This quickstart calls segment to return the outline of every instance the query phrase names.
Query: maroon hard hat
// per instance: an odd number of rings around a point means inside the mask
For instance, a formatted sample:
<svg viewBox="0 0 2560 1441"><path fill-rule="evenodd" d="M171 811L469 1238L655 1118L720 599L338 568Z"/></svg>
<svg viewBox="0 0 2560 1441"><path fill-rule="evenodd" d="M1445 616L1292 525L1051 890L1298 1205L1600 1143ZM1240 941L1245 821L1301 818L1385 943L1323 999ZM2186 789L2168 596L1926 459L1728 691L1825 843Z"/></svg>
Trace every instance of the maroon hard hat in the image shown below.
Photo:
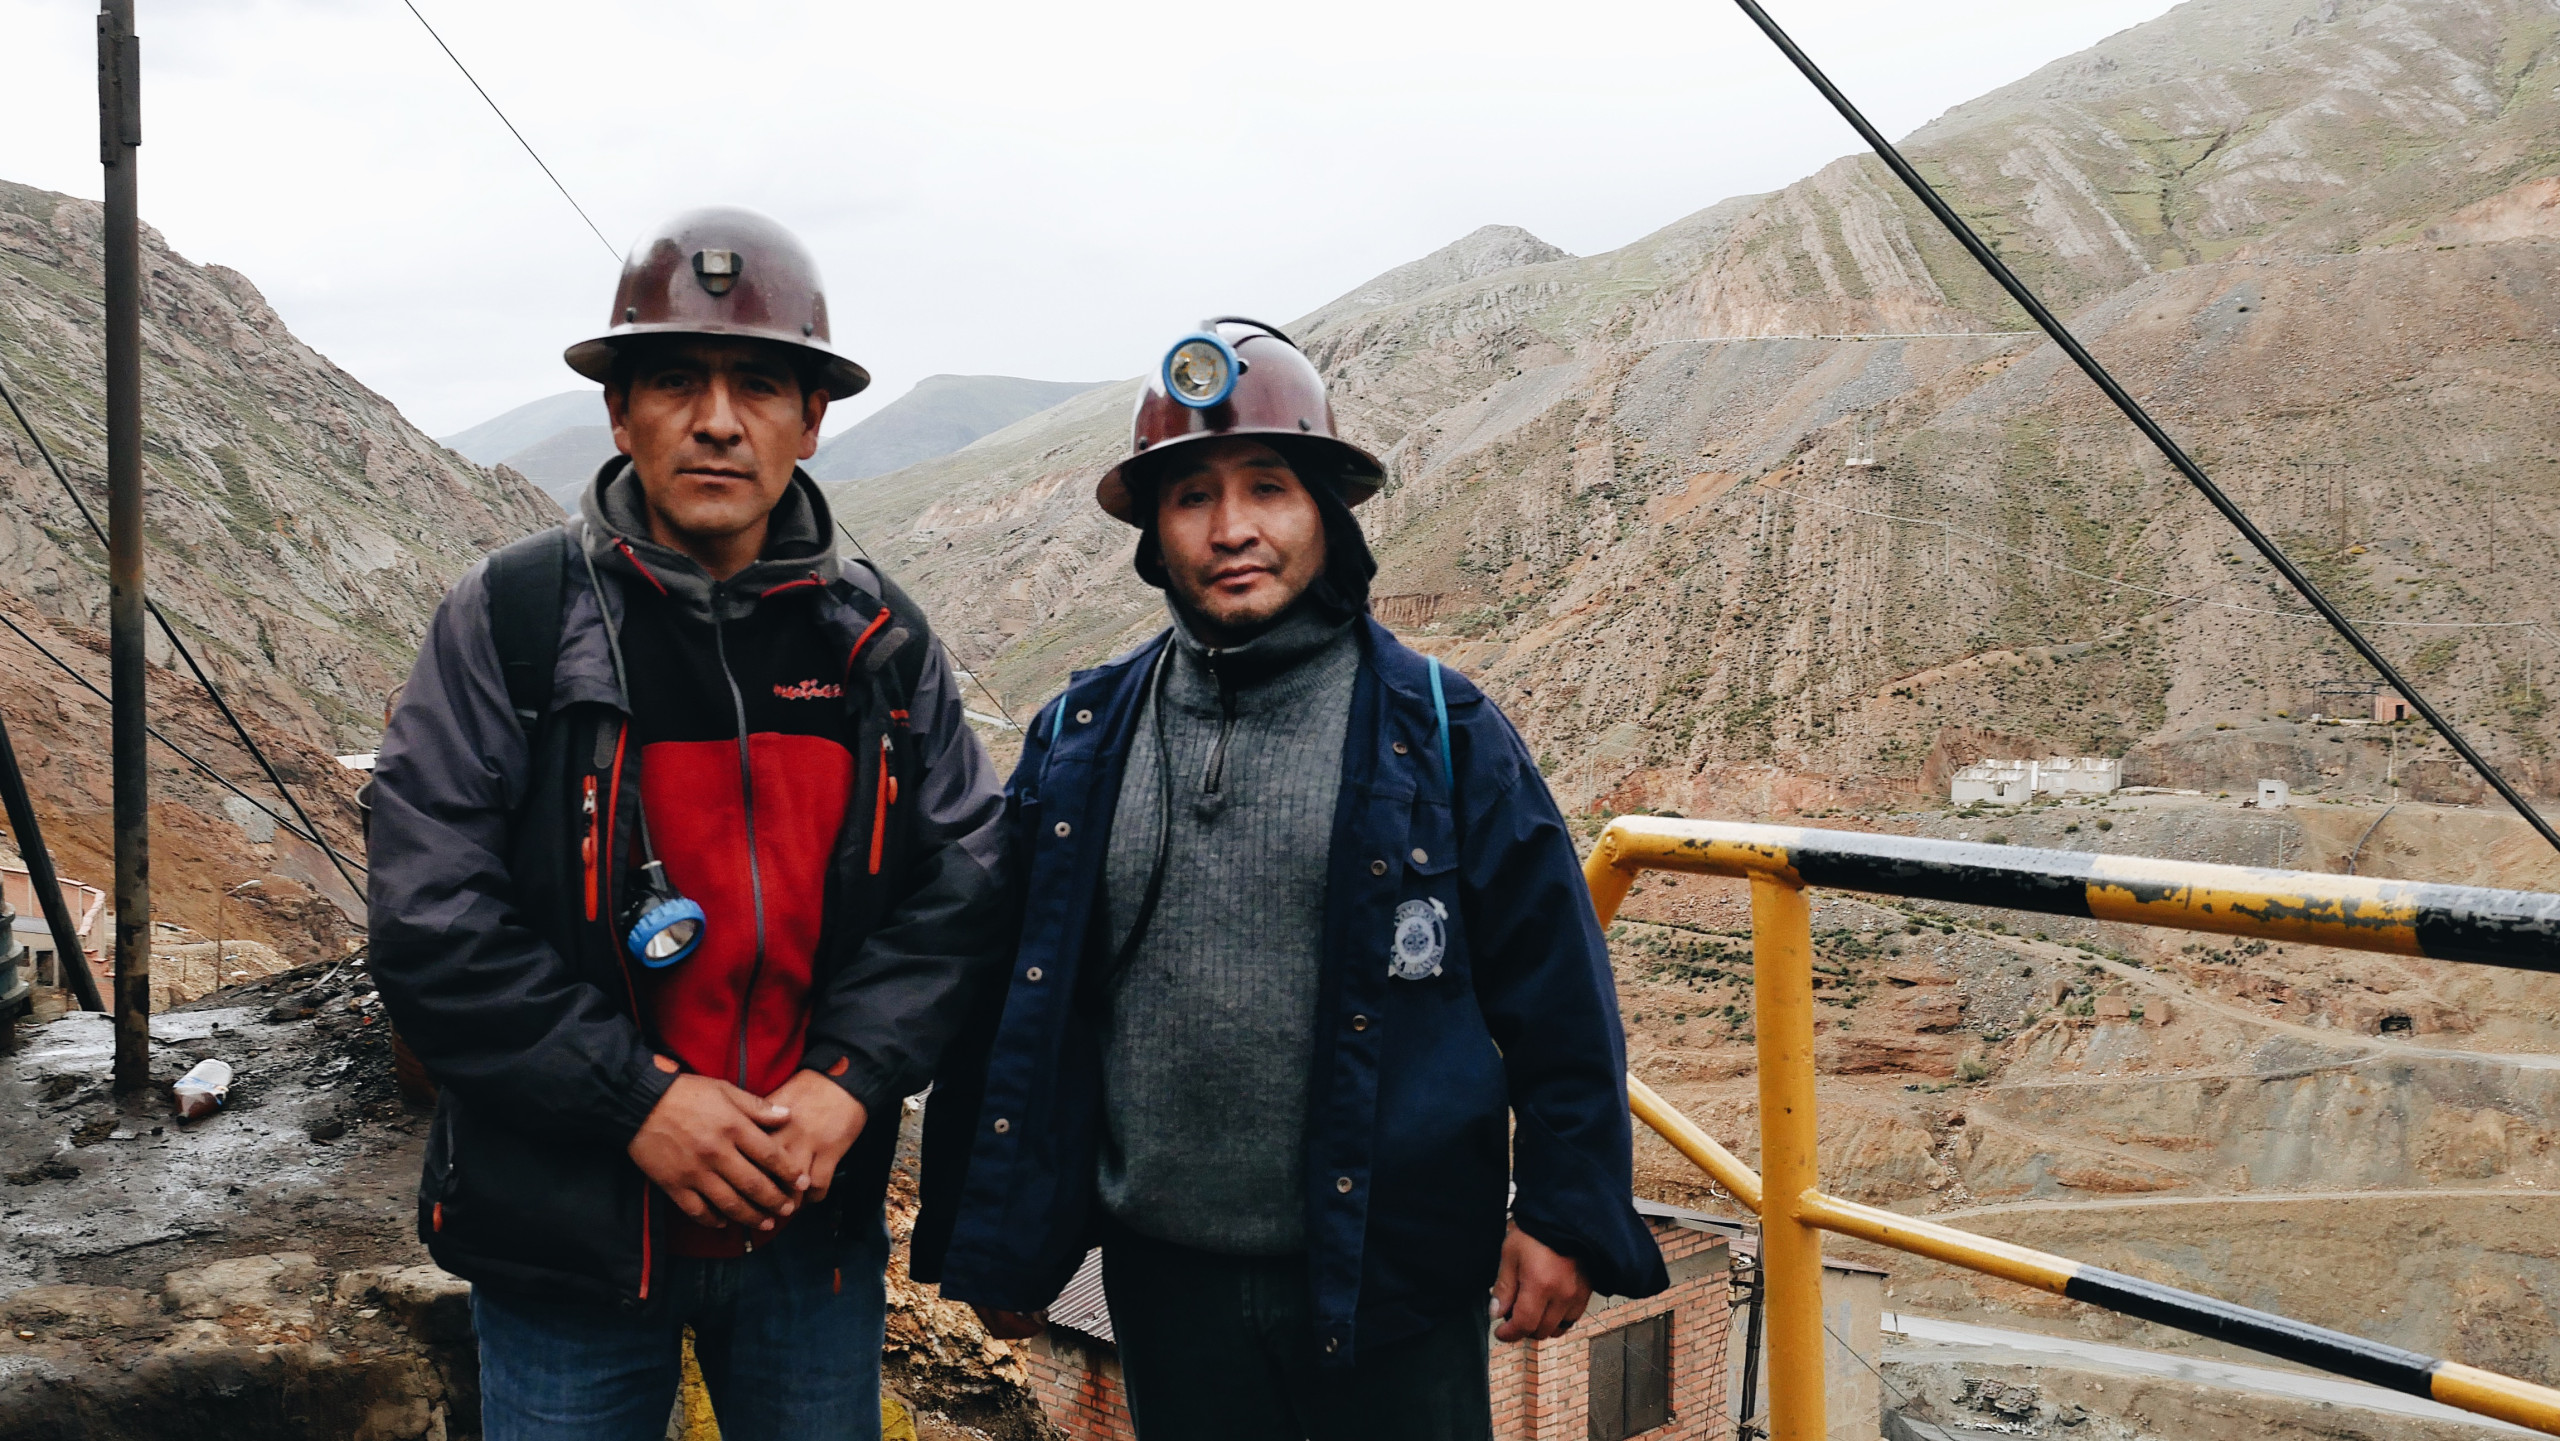
<svg viewBox="0 0 2560 1441"><path fill-rule="evenodd" d="M833 348L823 286L815 260L792 232L760 213L736 207L711 207L685 212L663 223L626 257L613 304L611 327L604 335L569 346L563 357L573 370L597 382L609 381L617 345L647 335L701 335L762 339L810 353L821 363L822 384L832 399L843 400L868 387L869 372Z"/></svg>
<svg viewBox="0 0 2560 1441"><path fill-rule="evenodd" d="M1240 317L1216 317L1176 342L1167 352L1136 406L1130 455L1099 478L1095 499L1107 513L1131 525L1145 525L1126 475L1131 466L1181 444L1219 437L1264 437L1293 459L1313 449L1327 459L1338 494L1350 506L1374 495L1386 474L1374 455L1338 437L1322 376L1295 344L1274 326Z"/></svg>

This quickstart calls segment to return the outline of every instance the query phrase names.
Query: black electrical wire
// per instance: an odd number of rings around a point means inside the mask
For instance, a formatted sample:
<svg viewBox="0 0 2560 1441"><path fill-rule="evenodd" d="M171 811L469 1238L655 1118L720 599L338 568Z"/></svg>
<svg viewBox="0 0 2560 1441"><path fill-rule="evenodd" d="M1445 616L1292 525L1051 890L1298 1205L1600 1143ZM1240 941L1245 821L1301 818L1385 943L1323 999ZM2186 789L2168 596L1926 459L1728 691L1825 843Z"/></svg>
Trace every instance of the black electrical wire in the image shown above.
<svg viewBox="0 0 2560 1441"><path fill-rule="evenodd" d="M587 214L513 123L413 3L403 0L406 6L511 133L530 156L618 263L622 256Z"/></svg>
<svg viewBox="0 0 2560 1441"><path fill-rule="evenodd" d="M1973 257L2186 478L2356 651L2555 849L2560 849L2560 833L2420 694L2279 546L2266 536L1961 217L1938 192L1754 0L1734 0L1741 10L1778 48Z"/></svg>
<svg viewBox="0 0 2560 1441"><path fill-rule="evenodd" d="M361 895L364 888L350 871L349 864L306 811L210 677L155 602L146 599L146 609L250 754L279 794L301 821L305 833L324 853L349 887ZM0 381L0 395L103 548L107 543L107 534L6 384Z"/></svg>
<svg viewBox="0 0 2560 1441"><path fill-rule="evenodd" d="M155 727L145 726L148 734L211 780L244 800L287 831L310 841L325 851L330 850L325 837L303 830L231 781L212 766L173 741ZM4 614L0 614L0 623L102 701L111 699L107 693ZM340 874L362 894L363 887L344 875L343 869ZM360 871L367 869L359 863L347 862Z"/></svg>

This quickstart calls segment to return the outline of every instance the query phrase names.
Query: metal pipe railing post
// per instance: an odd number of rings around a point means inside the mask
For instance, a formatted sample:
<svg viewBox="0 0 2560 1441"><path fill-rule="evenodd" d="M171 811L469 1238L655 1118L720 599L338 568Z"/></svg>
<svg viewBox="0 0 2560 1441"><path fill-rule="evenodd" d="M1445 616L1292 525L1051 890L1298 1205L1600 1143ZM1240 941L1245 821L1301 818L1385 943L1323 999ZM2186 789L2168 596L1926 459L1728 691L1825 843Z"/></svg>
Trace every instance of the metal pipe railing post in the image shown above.
<svg viewBox="0 0 2560 1441"><path fill-rule="evenodd" d="M1770 1441L1821 1441L1826 1432L1823 1330L1821 1232L1800 1217L1801 1201L1818 1190L1815 1090L1813 961L1809 903L1800 885L1757 874L1751 879L1755 1024L1762 1133L1761 1282L1769 1357Z"/></svg>

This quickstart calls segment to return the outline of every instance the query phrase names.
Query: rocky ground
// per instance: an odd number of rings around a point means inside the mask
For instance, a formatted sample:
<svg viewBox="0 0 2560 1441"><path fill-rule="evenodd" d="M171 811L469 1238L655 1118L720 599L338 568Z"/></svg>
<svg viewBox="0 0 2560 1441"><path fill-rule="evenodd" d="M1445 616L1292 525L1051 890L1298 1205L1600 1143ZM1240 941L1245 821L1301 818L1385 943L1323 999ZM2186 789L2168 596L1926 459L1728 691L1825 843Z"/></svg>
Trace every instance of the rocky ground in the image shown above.
<svg viewBox="0 0 2560 1441"><path fill-rule="evenodd" d="M467 1286L432 1265L414 1234L414 1193L428 1118L401 1099L378 1001L357 965L316 963L212 994L154 1020L154 1088L135 1100L116 1097L106 1083L112 1041L104 1018L84 1013L25 1030L17 1053L0 1057L0 1137L0 1436L15 1441L328 1438L332 1441L457 1441L479 1434ZM921 1441L1037 1441L1045 1434L1008 1350L982 1334L967 1311L894 1278L887 1376ZM238 1074L226 1111L182 1125L165 1087L202 1057L226 1059ZM913 1213L911 1136L890 1206L900 1245Z"/></svg>

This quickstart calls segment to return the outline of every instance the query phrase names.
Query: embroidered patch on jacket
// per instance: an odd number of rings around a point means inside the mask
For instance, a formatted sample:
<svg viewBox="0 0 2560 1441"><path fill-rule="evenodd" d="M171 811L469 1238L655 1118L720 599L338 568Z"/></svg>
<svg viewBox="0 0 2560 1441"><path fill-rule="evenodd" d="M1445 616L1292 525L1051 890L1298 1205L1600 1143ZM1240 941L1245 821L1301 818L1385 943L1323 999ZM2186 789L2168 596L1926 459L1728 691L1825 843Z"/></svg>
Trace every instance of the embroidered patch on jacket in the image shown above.
<svg viewBox="0 0 2560 1441"><path fill-rule="evenodd" d="M1445 922L1448 910L1438 899L1413 899L1402 902L1395 913L1390 966L1391 978L1420 981L1441 975L1446 948Z"/></svg>
<svg viewBox="0 0 2560 1441"><path fill-rule="evenodd" d="M778 699L791 700L842 699L843 689L840 684L826 683L812 679L789 685L776 684L772 689Z"/></svg>

